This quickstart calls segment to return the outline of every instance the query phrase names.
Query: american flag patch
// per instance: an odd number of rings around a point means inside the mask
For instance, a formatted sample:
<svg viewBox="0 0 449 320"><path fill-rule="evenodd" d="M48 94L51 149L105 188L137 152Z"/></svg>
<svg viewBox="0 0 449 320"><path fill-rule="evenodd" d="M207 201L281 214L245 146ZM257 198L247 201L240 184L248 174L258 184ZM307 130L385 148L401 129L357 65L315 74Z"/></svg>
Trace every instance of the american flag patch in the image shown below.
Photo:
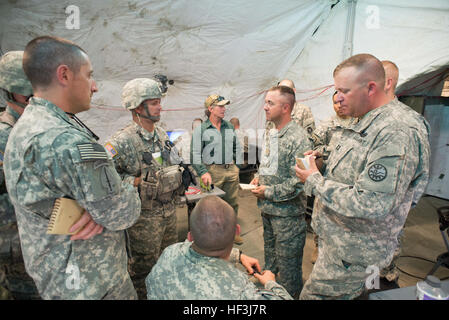
<svg viewBox="0 0 449 320"><path fill-rule="evenodd" d="M80 153L81 161L103 160L108 160L108 157L106 152L104 148L100 144L92 143L87 143L83 144L78 144L77 147Z"/></svg>
<svg viewBox="0 0 449 320"><path fill-rule="evenodd" d="M117 155L118 153L116 149L109 143L106 143L104 146L111 155L113 157Z"/></svg>

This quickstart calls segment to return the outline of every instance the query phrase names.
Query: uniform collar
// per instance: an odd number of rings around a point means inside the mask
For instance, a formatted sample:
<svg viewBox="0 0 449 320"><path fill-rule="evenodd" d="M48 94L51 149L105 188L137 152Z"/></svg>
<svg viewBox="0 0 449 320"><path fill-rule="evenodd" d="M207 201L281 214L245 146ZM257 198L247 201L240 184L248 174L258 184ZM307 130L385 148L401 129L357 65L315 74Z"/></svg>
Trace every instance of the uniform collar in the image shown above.
<svg viewBox="0 0 449 320"><path fill-rule="evenodd" d="M73 119L63 110L53 103L45 99L39 97L35 97L30 98L29 106L39 106L44 107L47 111L51 113L55 116L68 123L78 130L89 135L95 141L93 132L89 132L88 128L83 126Z"/></svg>
<svg viewBox="0 0 449 320"><path fill-rule="evenodd" d="M153 132L149 132L134 121L132 122L135 129L145 140L149 141L153 141L154 137L157 141L158 138L158 136L156 133L156 125L154 125L154 129Z"/></svg>
<svg viewBox="0 0 449 320"><path fill-rule="evenodd" d="M203 123L203 127L204 129L213 128L217 129L216 128L211 122L209 118ZM220 126L220 130L223 128L229 128L228 122L223 119L222 118Z"/></svg>
<svg viewBox="0 0 449 320"><path fill-rule="evenodd" d="M282 129L278 131L278 137L281 137L287 133L290 128L294 125L294 121L292 120L288 122Z"/></svg>
<svg viewBox="0 0 449 320"><path fill-rule="evenodd" d="M74 123L68 115L60 108L51 102L45 99L38 97L33 96L35 97L30 98L29 105L40 106L44 107L50 112L61 118L65 121L71 123L69 124L74 124Z"/></svg>
<svg viewBox="0 0 449 320"><path fill-rule="evenodd" d="M230 262L217 257L214 257L206 256L195 251L192 246L192 242L187 245L186 255L188 259L194 263L205 262L217 264L221 264L219 263L226 264ZM187 239L185 243L188 243Z"/></svg>
<svg viewBox="0 0 449 320"><path fill-rule="evenodd" d="M353 130L360 133L365 131L374 121L384 113L387 112L390 106L393 102L394 101L391 101L386 104L376 108L370 111L361 117L358 118L358 122L354 124L351 128Z"/></svg>

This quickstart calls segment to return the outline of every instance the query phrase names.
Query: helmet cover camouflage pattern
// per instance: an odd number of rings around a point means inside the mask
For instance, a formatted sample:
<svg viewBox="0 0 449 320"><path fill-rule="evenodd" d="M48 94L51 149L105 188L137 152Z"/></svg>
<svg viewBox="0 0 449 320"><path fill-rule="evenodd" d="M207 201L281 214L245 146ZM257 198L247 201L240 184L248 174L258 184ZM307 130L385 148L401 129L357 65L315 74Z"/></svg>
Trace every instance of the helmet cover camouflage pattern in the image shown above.
<svg viewBox="0 0 449 320"><path fill-rule="evenodd" d="M22 64L23 55L24 51L11 51L6 53L1 57L0 62L0 88L12 93L20 94L26 96L30 96L33 92L31 84L24 72Z"/></svg>
<svg viewBox="0 0 449 320"><path fill-rule="evenodd" d="M128 110L132 110L136 108L144 101L150 99L159 99L163 96L158 83L154 80L146 78L136 78L126 83L123 88L122 95L122 106Z"/></svg>

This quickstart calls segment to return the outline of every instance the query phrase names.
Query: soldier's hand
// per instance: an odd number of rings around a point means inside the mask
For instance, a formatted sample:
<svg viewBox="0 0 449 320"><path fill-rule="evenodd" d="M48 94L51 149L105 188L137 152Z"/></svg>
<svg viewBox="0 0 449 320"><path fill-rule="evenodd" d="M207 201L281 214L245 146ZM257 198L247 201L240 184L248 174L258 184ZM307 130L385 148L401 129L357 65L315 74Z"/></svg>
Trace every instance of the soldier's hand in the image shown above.
<svg viewBox="0 0 449 320"><path fill-rule="evenodd" d="M135 177L133 185L134 185L134 187L140 186L138 185L142 182L142 178L141 176L139 177Z"/></svg>
<svg viewBox="0 0 449 320"><path fill-rule="evenodd" d="M255 272L254 269L256 269L259 273L261 272L261 268L259 262L256 258L250 257L242 253L240 256L240 261L242 265L246 268L249 274L253 274Z"/></svg>
<svg viewBox="0 0 449 320"><path fill-rule="evenodd" d="M250 183L252 185L258 185L259 183L259 179L260 178L256 177L255 178L254 177Z"/></svg>
<svg viewBox="0 0 449 320"><path fill-rule="evenodd" d="M212 179L210 173L207 172L205 173L201 176L201 179L204 185L206 186L210 186L212 183Z"/></svg>
<svg viewBox="0 0 449 320"><path fill-rule="evenodd" d="M260 274L255 273L254 275L259 281L262 285L264 285L269 281L275 281L275 275L269 270L265 270Z"/></svg>
<svg viewBox="0 0 449 320"><path fill-rule="evenodd" d="M315 157L313 156L312 155L309 159L310 168L307 170L303 170L299 168L297 164L295 166L295 173L302 183L306 183L305 182L309 176L316 172L319 172L315 161Z"/></svg>
<svg viewBox="0 0 449 320"><path fill-rule="evenodd" d="M74 224L69 230L69 232L73 232L80 229L77 233L71 236L70 240L86 240L91 238L98 234L102 233L103 227L95 222L90 215L85 209L83 214L79 221Z"/></svg>
<svg viewBox="0 0 449 320"><path fill-rule="evenodd" d="M317 166L317 167L320 171L323 165L323 159L322 155L319 151L315 150L309 150L304 153L304 156L310 155L315 156L315 162Z"/></svg>
<svg viewBox="0 0 449 320"><path fill-rule="evenodd" d="M266 186L264 185L260 186L259 186L254 189L251 190L251 191L256 197L261 199L265 199L264 193L266 188Z"/></svg>

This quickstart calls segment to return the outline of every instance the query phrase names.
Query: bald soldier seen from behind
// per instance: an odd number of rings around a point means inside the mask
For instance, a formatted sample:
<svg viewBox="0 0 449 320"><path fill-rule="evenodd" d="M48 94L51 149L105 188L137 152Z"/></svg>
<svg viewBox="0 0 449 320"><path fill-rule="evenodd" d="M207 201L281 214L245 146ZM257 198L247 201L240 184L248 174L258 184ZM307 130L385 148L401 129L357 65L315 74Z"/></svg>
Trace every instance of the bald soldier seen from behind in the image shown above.
<svg viewBox="0 0 449 320"><path fill-rule="evenodd" d="M147 295L149 300L205 300L209 299L230 300L253 300L292 299L286 290L279 284L275 282L275 275L269 270L261 271L258 260L244 255L237 249L233 247L234 236L240 232L240 227L237 223L236 215L232 207L223 200L215 196L207 196L199 201L192 213L190 219L191 230L188 234L188 240L182 243L177 243L166 248L146 279ZM249 276L236 268L238 261L265 286L265 290L258 288L249 280Z"/></svg>

